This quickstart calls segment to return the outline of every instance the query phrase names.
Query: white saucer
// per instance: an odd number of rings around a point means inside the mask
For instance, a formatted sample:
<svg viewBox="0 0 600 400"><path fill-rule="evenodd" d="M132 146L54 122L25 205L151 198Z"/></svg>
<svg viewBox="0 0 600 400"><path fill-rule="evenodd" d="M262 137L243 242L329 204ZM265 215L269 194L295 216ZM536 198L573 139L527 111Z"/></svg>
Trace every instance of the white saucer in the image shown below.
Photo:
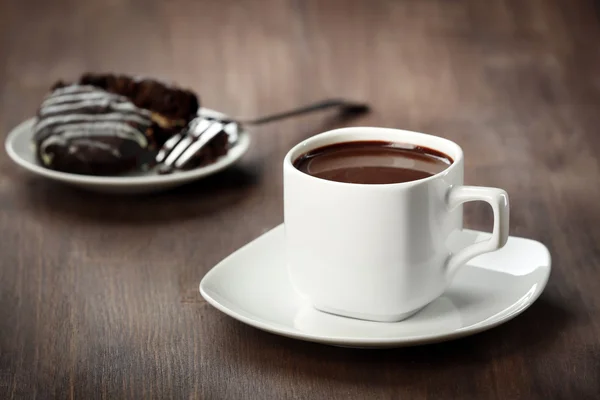
<svg viewBox="0 0 600 400"><path fill-rule="evenodd" d="M477 257L460 271L444 295L407 320L394 323L385 323L356 320L323 313L311 307L293 288L288 278L283 244L284 228L280 225L232 254L207 273L200 284L200 292L209 303L226 314L244 323L266 331L297 339L349 347L398 347L424 344L449 340L476 333L496 326L513 318L525 310L539 297L547 282L550 272L551 259L547 248L540 242L511 236L503 249ZM464 230L461 238L466 244L485 239L490 234L474 231Z"/></svg>
<svg viewBox="0 0 600 400"><path fill-rule="evenodd" d="M153 170L134 175L122 176L91 176L74 174L50 170L40 165L37 161L31 145L33 133L31 129L34 123L33 118L21 123L8 134L5 144L6 151L10 157L16 164L37 175L88 190L109 193L145 193L161 191L185 184L213 174L224 169L237 161L249 149L250 137L247 131L241 132L237 141L226 155L209 165L191 170L165 175L160 175ZM225 117L222 113L210 109L202 108L198 113L204 116Z"/></svg>

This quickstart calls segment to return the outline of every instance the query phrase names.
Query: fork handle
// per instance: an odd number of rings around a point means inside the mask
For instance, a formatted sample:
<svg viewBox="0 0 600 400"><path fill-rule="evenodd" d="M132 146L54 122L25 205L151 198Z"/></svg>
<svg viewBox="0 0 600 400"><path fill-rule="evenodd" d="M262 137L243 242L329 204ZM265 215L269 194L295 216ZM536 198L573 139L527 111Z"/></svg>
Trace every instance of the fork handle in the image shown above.
<svg viewBox="0 0 600 400"><path fill-rule="evenodd" d="M287 111L274 114L253 119L245 120L243 119L237 120L243 124L252 125L258 125L267 123L291 117L331 108L340 108L342 114L349 116L350 115L357 115L369 112L370 108L367 104L354 102L341 99L328 99L325 100Z"/></svg>

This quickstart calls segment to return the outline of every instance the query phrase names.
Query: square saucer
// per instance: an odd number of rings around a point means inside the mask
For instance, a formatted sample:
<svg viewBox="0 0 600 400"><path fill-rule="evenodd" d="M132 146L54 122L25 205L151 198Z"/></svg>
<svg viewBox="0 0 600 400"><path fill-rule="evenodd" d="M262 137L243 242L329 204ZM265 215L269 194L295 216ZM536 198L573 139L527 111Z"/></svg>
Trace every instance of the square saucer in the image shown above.
<svg viewBox="0 0 600 400"><path fill-rule="evenodd" d="M450 340L484 331L510 320L524 311L537 299L545 287L551 270L551 258L547 248L537 241L512 236L501 250L476 257L459 271L445 293L413 316L400 322L388 323L366 321L337 316L316 310L303 296L296 292L289 279L285 261L284 226L280 225L231 254L208 272L200 283L200 291L205 300L219 310L244 323L269 332L297 339L347 347L399 347L425 344ZM464 229L460 234L460 241L466 244L488 239L488 233Z"/></svg>

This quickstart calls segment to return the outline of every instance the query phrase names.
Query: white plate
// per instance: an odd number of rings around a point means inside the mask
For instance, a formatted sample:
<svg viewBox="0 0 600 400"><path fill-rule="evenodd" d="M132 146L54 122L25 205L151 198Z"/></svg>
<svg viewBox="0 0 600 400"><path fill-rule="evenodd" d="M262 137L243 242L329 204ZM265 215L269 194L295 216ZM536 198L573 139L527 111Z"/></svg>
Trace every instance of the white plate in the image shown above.
<svg viewBox="0 0 600 400"><path fill-rule="evenodd" d="M549 278L551 259L547 248L540 242L511 236L503 249L477 257L459 272L445 293L414 316L401 322L385 323L356 320L323 313L312 308L293 288L288 278L283 244L284 228L280 225L232 254L207 273L200 284L200 292L209 303L226 314L244 323L269 332L298 339L340 346L357 347L399 347L445 341L476 333L494 327L515 317L531 305L541 294ZM473 243L487 237L487 233L465 230L461 238L465 243Z"/></svg>
<svg viewBox="0 0 600 400"><path fill-rule="evenodd" d="M154 171L125 176L89 176L56 171L41 166L37 161L32 148L32 144L34 118L21 123L8 134L5 144L6 151L12 160L17 164L32 173L57 181L93 191L111 193L145 193L161 191L185 184L213 174L224 169L237 161L248 149L250 142L250 137L247 131L241 132L238 140L226 155L209 165L191 170L165 175L160 175ZM222 113L210 109L202 108L199 113L206 116L225 117Z"/></svg>

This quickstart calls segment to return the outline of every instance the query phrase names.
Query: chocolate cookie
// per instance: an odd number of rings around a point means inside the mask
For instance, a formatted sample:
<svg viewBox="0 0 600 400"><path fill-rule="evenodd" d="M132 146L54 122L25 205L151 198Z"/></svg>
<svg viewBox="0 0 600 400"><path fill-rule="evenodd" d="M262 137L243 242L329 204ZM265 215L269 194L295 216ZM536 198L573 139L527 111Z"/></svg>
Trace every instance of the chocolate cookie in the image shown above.
<svg viewBox="0 0 600 400"><path fill-rule="evenodd" d="M143 166L152 160L155 147L151 134L155 126L151 112L136 106L127 98L89 85L76 85L65 86L60 85L49 94L40 106L34 128L34 142L38 159L46 168L73 173L95 175L112 175L121 174Z"/></svg>

